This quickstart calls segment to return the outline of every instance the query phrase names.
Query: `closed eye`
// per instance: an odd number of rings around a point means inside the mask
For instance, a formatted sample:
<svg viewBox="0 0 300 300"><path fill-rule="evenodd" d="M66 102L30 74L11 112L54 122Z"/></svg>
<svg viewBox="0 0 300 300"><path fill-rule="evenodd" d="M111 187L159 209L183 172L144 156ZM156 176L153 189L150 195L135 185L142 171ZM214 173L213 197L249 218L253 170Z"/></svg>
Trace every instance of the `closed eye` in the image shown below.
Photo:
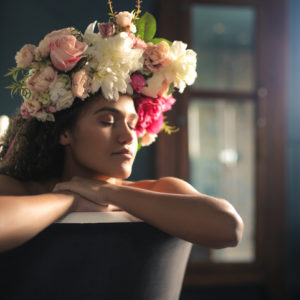
<svg viewBox="0 0 300 300"><path fill-rule="evenodd" d="M112 126L116 123L112 122L108 122L102 121L101 123L105 126Z"/></svg>

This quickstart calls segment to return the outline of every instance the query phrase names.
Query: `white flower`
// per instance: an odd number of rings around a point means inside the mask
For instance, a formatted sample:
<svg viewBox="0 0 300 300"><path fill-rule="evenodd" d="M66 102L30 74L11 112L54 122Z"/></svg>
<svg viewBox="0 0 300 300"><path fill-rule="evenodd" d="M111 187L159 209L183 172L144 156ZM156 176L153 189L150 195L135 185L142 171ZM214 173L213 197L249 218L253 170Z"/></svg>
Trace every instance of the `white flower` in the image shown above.
<svg viewBox="0 0 300 300"><path fill-rule="evenodd" d="M143 50L138 48L133 48L133 41L126 32L122 32L110 38L102 38L102 36L98 34L89 35L88 39L93 41L93 45L88 48L87 52L92 58L89 62L87 68L95 72L93 76L91 88L93 93L97 92L100 87L105 98L109 100L118 100L119 96L119 93L126 93L127 87L131 82L130 75L137 70L142 69L143 63Z"/></svg>
<svg viewBox="0 0 300 300"><path fill-rule="evenodd" d="M130 25L130 32L135 33L136 33L137 30L135 25L132 23Z"/></svg>
<svg viewBox="0 0 300 300"><path fill-rule="evenodd" d="M192 85L197 77L196 68L196 58L197 54L191 49L186 50L187 44L179 41L174 41L170 48L169 55L170 60L171 58L171 63L164 68L163 73L166 79L170 82L174 82L174 87L178 88L181 94L187 85Z"/></svg>
<svg viewBox="0 0 300 300"><path fill-rule="evenodd" d="M54 122L55 120L54 115L50 113L48 113L44 111L40 111L36 113L35 112L34 117L41 121L45 122L46 121L50 121Z"/></svg>
<svg viewBox="0 0 300 300"><path fill-rule="evenodd" d="M156 139L157 138L157 134L146 133L142 138L141 141L141 145L144 146L148 146L153 143Z"/></svg>
<svg viewBox="0 0 300 300"><path fill-rule="evenodd" d="M74 100L73 94L72 94L71 90L66 89L65 87L65 83L60 80L59 79L51 89L49 93L52 102L55 106L57 111L67 108L71 106Z"/></svg>
<svg viewBox="0 0 300 300"><path fill-rule="evenodd" d="M164 79L164 75L163 74L159 72L157 72L153 73L153 76L148 79L147 78L147 83L146 85L141 91L142 94L149 97L156 98L161 90L162 88L162 84Z"/></svg>

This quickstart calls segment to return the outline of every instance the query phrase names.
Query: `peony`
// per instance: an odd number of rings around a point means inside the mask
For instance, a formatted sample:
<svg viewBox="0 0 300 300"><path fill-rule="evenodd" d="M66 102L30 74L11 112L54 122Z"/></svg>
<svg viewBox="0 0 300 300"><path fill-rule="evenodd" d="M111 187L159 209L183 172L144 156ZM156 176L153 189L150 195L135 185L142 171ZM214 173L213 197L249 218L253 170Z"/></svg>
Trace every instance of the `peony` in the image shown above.
<svg viewBox="0 0 300 300"><path fill-rule="evenodd" d="M174 87L178 88L181 94L187 85L192 85L197 77L196 68L196 58L197 54L193 50L187 49L186 51L187 44L179 41L174 41L170 48L169 54L170 60L171 58L171 63L164 68L163 73L166 79L170 82L174 82Z"/></svg>
<svg viewBox="0 0 300 300"><path fill-rule="evenodd" d="M114 35L115 31L115 25L111 22L107 22L109 23L99 23L98 25L99 31L103 38L108 38Z"/></svg>
<svg viewBox="0 0 300 300"><path fill-rule="evenodd" d="M53 42L50 43L50 57L53 64L56 69L63 71L68 71L74 68L74 67L82 57L80 55L86 50L88 46L86 43L78 41L73 35L67 35L57 39Z"/></svg>
<svg viewBox="0 0 300 300"><path fill-rule="evenodd" d="M126 11L123 11L116 15L116 22L119 26L124 27L129 27L131 24L133 16L132 14Z"/></svg>
<svg viewBox="0 0 300 300"><path fill-rule="evenodd" d="M36 47L35 46L30 44L27 44L23 46L20 51L18 51L15 57L16 63L17 63L17 67L19 67L23 68L28 67L32 64Z"/></svg>
<svg viewBox="0 0 300 300"><path fill-rule="evenodd" d="M85 99L88 95L90 91L91 87L90 86L91 82L91 78L86 70L82 69L81 70L73 74L72 81L72 91L74 96L79 98L81 99Z"/></svg>
<svg viewBox="0 0 300 300"><path fill-rule="evenodd" d="M144 63L145 67L152 72L158 71L160 68L170 63L170 61L168 58L169 49L169 45L166 42L162 41L155 45L154 46L151 42L147 44L147 48L144 53L143 56L145 60Z"/></svg>
<svg viewBox="0 0 300 300"><path fill-rule="evenodd" d="M144 97L137 100L135 106L136 104L136 109L139 119L135 129L138 137L144 136L146 132L153 134L157 134L160 130L162 126L164 118L163 117L163 107L161 102L159 99L155 99Z"/></svg>
<svg viewBox="0 0 300 300"><path fill-rule="evenodd" d="M146 80L145 80L144 76L138 73L134 73L131 77L131 81L130 83L133 89L138 93L140 93L143 88L146 84Z"/></svg>
<svg viewBox="0 0 300 300"><path fill-rule="evenodd" d="M128 36L127 32L123 32L104 40L100 35L92 34L88 31L88 39L93 41L93 45L88 48L87 52L92 58L89 62L89 67L94 73L91 86L91 92L95 93L101 88L104 97L109 100L118 100L119 96L119 93L126 93L127 87L130 83L131 80L130 75L143 67L143 50L138 48L133 48L133 41Z"/></svg>
<svg viewBox="0 0 300 300"><path fill-rule="evenodd" d="M62 37L66 35L70 35L71 33L71 28L66 28L54 31L53 31L45 36L44 38L39 44L38 48L36 48L36 52L38 56L39 55L43 57L45 57L49 56L50 52L50 43L54 42L57 39Z"/></svg>
<svg viewBox="0 0 300 300"><path fill-rule="evenodd" d="M43 68L42 68L34 73L34 75L28 80L27 84L30 89L37 92L44 92L48 90L51 85L55 84L55 83L57 79L57 73L52 67L48 66Z"/></svg>

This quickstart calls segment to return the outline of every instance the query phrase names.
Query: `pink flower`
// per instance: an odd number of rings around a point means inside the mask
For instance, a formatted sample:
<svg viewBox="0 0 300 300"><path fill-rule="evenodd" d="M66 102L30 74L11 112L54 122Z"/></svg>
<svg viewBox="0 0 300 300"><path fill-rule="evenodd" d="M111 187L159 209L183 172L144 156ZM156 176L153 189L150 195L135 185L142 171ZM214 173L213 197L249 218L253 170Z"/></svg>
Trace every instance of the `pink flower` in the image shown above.
<svg viewBox="0 0 300 300"><path fill-rule="evenodd" d="M143 55L145 60L144 59L144 64L146 68L152 72L154 72L158 70L162 67L167 65L170 63L170 59L168 58L169 50L169 46L166 42L162 41L155 45L151 44L153 43L149 43L147 44L147 48L145 51Z"/></svg>
<svg viewBox="0 0 300 300"><path fill-rule="evenodd" d="M109 23L99 23L98 25L99 31L101 34L103 38L107 38L114 35L115 31L115 25L111 22L107 22Z"/></svg>
<svg viewBox="0 0 300 300"><path fill-rule="evenodd" d="M147 48L147 44L141 39L130 32L127 32L128 36L133 40L133 48L139 48L145 50Z"/></svg>
<svg viewBox="0 0 300 300"><path fill-rule="evenodd" d="M142 89L143 89L146 84L146 80L145 80L144 76L138 73L133 73L135 74L131 75L131 81L130 83L133 89L138 93L140 93Z"/></svg>
<svg viewBox="0 0 300 300"><path fill-rule="evenodd" d="M17 67L19 67L23 68L28 67L32 64L36 47L35 46L30 44L27 44L23 46L20 51L18 51L15 57L16 63L17 63Z"/></svg>
<svg viewBox="0 0 300 300"><path fill-rule="evenodd" d="M35 115L41 108L41 106L36 97L32 97L34 98L27 100L23 102L20 108L20 113L21 111L22 118L26 119L30 118L30 117Z"/></svg>
<svg viewBox="0 0 300 300"><path fill-rule="evenodd" d="M37 92L44 92L48 90L50 86L51 85L55 83L57 79L57 73L52 67L48 66L43 68L42 68L34 73L34 74L29 80L27 84L30 89Z"/></svg>
<svg viewBox="0 0 300 300"><path fill-rule="evenodd" d="M78 41L73 35L66 35L61 37L50 43L50 57L53 64L56 69L63 71L68 71L75 67L77 63L81 58L81 54L86 50L88 46L86 43Z"/></svg>
<svg viewBox="0 0 300 300"><path fill-rule="evenodd" d="M133 16L132 14L126 11L123 11L116 15L116 22L119 26L124 27L129 27L131 24Z"/></svg>
<svg viewBox="0 0 300 300"><path fill-rule="evenodd" d="M160 130L162 126L163 122L163 112L161 103L158 99L154 99L146 97L144 97L137 100L135 104L137 113L139 117L139 119L135 129L138 137L142 137L147 132L153 134L157 134Z"/></svg>
<svg viewBox="0 0 300 300"><path fill-rule="evenodd" d="M90 91L90 87L92 79L91 78L87 72L86 70L82 69L77 72L73 74L72 79L72 91L74 96L79 98L81 99L85 99L88 95Z"/></svg>
<svg viewBox="0 0 300 300"><path fill-rule="evenodd" d="M71 28L65 28L59 30L53 31L45 36L43 40L40 42L38 48L36 48L36 52L37 56L41 55L39 56L45 57L49 56L50 50L50 43L54 42L57 39L62 37L66 35L70 35L71 33Z"/></svg>
<svg viewBox="0 0 300 300"><path fill-rule="evenodd" d="M166 97L159 96L157 99L157 101L160 101L162 107L162 111L165 112L171 110L172 106L176 101L176 99L172 96L168 97L170 98L164 98Z"/></svg>
<svg viewBox="0 0 300 300"><path fill-rule="evenodd" d="M56 105L51 105L53 104L46 106L42 107L47 109L45 110L50 113L55 113L57 110L55 106Z"/></svg>
<svg viewBox="0 0 300 300"><path fill-rule="evenodd" d="M138 99L135 104L137 113L139 117L139 119L135 129L138 137L143 137L146 133L153 134L158 134L161 129L164 120L163 113L171 109L172 106L176 101L173 97L165 98L161 96L155 99L147 97L143 97Z"/></svg>

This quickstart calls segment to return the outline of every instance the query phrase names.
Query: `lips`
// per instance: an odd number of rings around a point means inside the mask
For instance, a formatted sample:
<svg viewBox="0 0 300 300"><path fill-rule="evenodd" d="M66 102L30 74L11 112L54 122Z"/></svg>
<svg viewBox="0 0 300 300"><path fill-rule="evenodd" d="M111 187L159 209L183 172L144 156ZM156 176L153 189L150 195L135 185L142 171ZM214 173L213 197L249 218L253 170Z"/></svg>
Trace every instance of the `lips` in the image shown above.
<svg viewBox="0 0 300 300"><path fill-rule="evenodd" d="M115 152L111 153L114 155L122 155L126 157L131 158L133 157L133 152L128 149L122 149L122 150Z"/></svg>

